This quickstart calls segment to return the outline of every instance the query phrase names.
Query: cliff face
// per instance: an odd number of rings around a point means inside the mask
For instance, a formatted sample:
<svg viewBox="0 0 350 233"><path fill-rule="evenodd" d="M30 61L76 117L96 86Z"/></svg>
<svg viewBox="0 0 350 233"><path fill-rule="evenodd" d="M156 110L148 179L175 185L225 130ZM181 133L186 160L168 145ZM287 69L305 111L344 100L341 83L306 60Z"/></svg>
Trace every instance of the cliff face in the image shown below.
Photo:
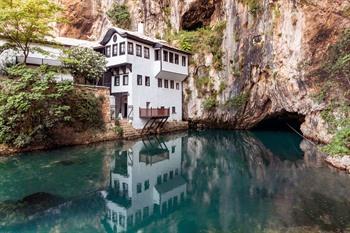
<svg viewBox="0 0 350 233"><path fill-rule="evenodd" d="M318 141L329 142L331 138L327 124L321 116L321 112L326 106L325 100L316 101L314 97L321 89L320 81L312 74L321 66L329 46L335 43L344 29L350 27L350 20L349 16L350 2L345 0L214 0L146 0L130 1L117 1L128 5L132 16L133 28L140 21L144 21L146 33L155 36L165 36L169 31L194 30L201 27L214 25L219 22L226 22L221 47L223 54L220 58L222 65L220 69L213 68L214 58L213 52L206 52L193 55L193 63L190 70L191 74L184 87L185 117L194 121L230 128L249 128L268 118L293 116L302 122L301 129L304 135ZM72 26L63 26L60 31L62 36L73 36L81 38L97 37L110 24L104 14L111 4L112 0L69 1L63 0L63 4L68 6L68 18L72 19ZM210 82L198 89L198 79L202 76L209 76ZM209 109L202 107L209 98L213 101Z"/></svg>

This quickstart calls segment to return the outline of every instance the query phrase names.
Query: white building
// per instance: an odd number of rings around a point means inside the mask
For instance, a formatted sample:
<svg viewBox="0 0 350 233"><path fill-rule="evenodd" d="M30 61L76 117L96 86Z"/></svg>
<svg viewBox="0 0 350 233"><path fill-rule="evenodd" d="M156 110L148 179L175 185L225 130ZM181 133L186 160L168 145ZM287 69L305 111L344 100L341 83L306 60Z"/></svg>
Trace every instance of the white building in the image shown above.
<svg viewBox="0 0 350 233"><path fill-rule="evenodd" d="M106 202L106 217L105 221L114 232L123 232L143 224L154 215L164 215L174 210L185 200L187 193L187 185L185 180L182 176L182 159L181 154L182 148L182 138L161 142L156 138L149 140L145 140L137 142L130 148L121 151L117 151L115 160L111 163L110 184L110 190L103 192Z"/></svg>
<svg viewBox="0 0 350 233"><path fill-rule="evenodd" d="M188 66L189 54L185 52L168 45L162 41L150 38L143 34L142 24L139 24L139 32L132 32L117 28L111 28L104 34L99 46L96 50L104 53L107 58L108 64L107 63L108 70L105 74L101 84L111 87L111 100L115 105L115 109L116 115L131 121L134 128L140 129L154 121L182 121L182 83L188 75Z"/></svg>

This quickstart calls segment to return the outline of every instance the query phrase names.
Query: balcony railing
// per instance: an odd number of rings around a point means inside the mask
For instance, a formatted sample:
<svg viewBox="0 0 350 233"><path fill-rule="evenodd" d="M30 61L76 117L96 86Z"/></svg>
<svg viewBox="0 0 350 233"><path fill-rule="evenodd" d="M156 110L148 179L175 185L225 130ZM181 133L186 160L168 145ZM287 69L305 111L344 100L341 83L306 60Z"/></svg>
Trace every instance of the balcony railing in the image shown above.
<svg viewBox="0 0 350 233"><path fill-rule="evenodd" d="M169 117L170 115L170 108L139 108L139 114L140 118L162 118Z"/></svg>

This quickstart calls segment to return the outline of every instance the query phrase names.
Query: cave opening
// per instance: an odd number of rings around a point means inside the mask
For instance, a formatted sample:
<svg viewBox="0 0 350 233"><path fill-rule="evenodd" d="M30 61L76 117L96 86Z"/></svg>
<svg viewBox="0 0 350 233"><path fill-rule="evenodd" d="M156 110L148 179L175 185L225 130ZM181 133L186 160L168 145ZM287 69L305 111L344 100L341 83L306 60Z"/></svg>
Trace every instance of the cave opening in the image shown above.
<svg viewBox="0 0 350 233"><path fill-rule="evenodd" d="M271 115L266 118L253 127L252 130L256 130L256 131L260 130L277 131L292 131L296 130L298 133L302 134L301 129L301 124L305 121L305 117L304 115L293 112L282 111Z"/></svg>

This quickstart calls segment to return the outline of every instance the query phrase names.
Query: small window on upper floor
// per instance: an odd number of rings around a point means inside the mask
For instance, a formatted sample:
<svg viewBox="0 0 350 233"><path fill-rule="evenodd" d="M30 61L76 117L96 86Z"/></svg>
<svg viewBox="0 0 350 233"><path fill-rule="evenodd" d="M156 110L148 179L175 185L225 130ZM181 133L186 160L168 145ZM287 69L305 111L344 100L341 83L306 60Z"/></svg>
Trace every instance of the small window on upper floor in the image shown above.
<svg viewBox="0 0 350 233"><path fill-rule="evenodd" d="M113 44L112 51L112 56L117 56L118 52L118 45L117 44Z"/></svg>
<svg viewBox="0 0 350 233"><path fill-rule="evenodd" d="M148 190L150 185L149 179L148 181L147 179L144 183L144 190Z"/></svg>
<svg viewBox="0 0 350 233"><path fill-rule="evenodd" d="M171 80L170 83L170 88L173 89L174 89L174 80Z"/></svg>
<svg viewBox="0 0 350 233"><path fill-rule="evenodd" d="M177 54L175 54L175 64L179 64L179 55Z"/></svg>
<svg viewBox="0 0 350 233"><path fill-rule="evenodd" d="M137 185L137 193L141 193L142 191L142 185L143 184L139 183Z"/></svg>
<svg viewBox="0 0 350 233"><path fill-rule="evenodd" d="M150 57L150 49L146 47L144 47L144 58L149 59Z"/></svg>
<svg viewBox="0 0 350 233"><path fill-rule="evenodd" d="M134 53L134 46L132 42L128 42L128 54L133 55Z"/></svg>
<svg viewBox="0 0 350 233"><path fill-rule="evenodd" d="M176 89L179 90L180 88L180 84L178 83L176 83Z"/></svg>
<svg viewBox="0 0 350 233"><path fill-rule="evenodd" d="M158 87L161 88L162 88L162 79L158 79Z"/></svg>
<svg viewBox="0 0 350 233"><path fill-rule="evenodd" d="M121 55L125 55L125 42L121 42L119 48L119 54Z"/></svg>
<svg viewBox="0 0 350 233"><path fill-rule="evenodd" d="M123 75L123 85L126 85L124 86L128 85L128 81L129 77L128 75Z"/></svg>
<svg viewBox="0 0 350 233"><path fill-rule="evenodd" d="M155 54L154 52L155 56L155 61L159 61L160 59L160 50L155 50Z"/></svg>
<svg viewBox="0 0 350 233"><path fill-rule="evenodd" d="M118 75L116 76L114 76L114 86L120 86L120 76Z"/></svg>
<svg viewBox="0 0 350 233"><path fill-rule="evenodd" d="M111 57L111 46L106 46L105 49L105 53L106 57Z"/></svg>
<svg viewBox="0 0 350 233"><path fill-rule="evenodd" d="M163 175L163 182L167 182L168 180L168 174L166 173L164 174Z"/></svg>
<svg viewBox="0 0 350 233"><path fill-rule="evenodd" d="M186 59L187 61L186 56L182 56L182 66L187 66L187 64Z"/></svg>
<svg viewBox="0 0 350 233"><path fill-rule="evenodd" d="M176 109L174 105L172 108L172 114L176 114Z"/></svg>
<svg viewBox="0 0 350 233"><path fill-rule="evenodd" d="M150 86L150 77L149 76L145 76L145 84L146 86Z"/></svg>
<svg viewBox="0 0 350 233"><path fill-rule="evenodd" d="M137 85L140 85L138 86L142 85L142 75L137 75Z"/></svg>
<svg viewBox="0 0 350 233"><path fill-rule="evenodd" d="M170 63L174 63L174 53L170 52L169 53L169 61Z"/></svg>
<svg viewBox="0 0 350 233"><path fill-rule="evenodd" d="M142 46L137 44L136 47L136 56L142 57Z"/></svg>
<svg viewBox="0 0 350 233"><path fill-rule="evenodd" d="M164 87L167 88L168 88L168 84L169 86L168 81L169 80L164 80Z"/></svg>
<svg viewBox="0 0 350 233"><path fill-rule="evenodd" d="M163 54L163 60L166 62L168 62L168 51L165 51L164 49Z"/></svg>

